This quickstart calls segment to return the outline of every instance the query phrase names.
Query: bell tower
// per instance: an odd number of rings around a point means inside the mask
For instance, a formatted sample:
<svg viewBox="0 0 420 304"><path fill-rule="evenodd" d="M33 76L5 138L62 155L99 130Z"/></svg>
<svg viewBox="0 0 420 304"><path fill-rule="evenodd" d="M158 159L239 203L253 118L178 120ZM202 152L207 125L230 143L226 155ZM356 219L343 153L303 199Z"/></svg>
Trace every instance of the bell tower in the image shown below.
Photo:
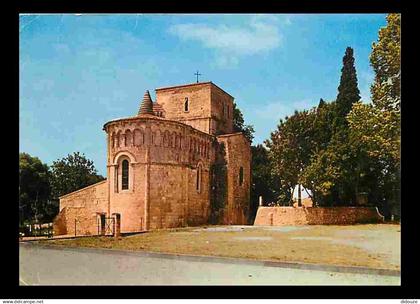
<svg viewBox="0 0 420 304"><path fill-rule="evenodd" d="M211 82L201 82L197 83L170 87L165 87L156 89L156 101L164 110L166 114L165 118L182 122L191 126L203 132L214 135L231 133L233 129L233 102L234 98L223 90Z"/></svg>

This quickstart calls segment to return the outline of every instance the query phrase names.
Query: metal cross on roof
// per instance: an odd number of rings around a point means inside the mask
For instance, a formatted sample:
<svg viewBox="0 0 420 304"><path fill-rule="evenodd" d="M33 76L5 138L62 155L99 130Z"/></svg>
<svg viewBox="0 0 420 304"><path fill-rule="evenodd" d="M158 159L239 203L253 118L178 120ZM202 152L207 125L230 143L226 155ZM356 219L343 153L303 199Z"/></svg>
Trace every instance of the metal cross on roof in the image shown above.
<svg viewBox="0 0 420 304"><path fill-rule="evenodd" d="M203 75L198 73L200 72L197 70L197 72L193 75L196 75L197 77L197 84L199 82L198 79L198 75L199 76Z"/></svg>

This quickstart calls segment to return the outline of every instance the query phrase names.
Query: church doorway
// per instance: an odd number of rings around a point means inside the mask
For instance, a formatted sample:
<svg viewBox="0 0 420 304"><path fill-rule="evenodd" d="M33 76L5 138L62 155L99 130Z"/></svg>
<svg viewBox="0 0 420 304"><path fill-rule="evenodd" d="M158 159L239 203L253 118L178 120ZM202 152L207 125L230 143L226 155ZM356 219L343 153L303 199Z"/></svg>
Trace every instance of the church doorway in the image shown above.
<svg viewBox="0 0 420 304"><path fill-rule="evenodd" d="M100 217L100 233L101 235L105 235L105 232L106 228L105 230L106 223L106 219L105 214L101 214Z"/></svg>

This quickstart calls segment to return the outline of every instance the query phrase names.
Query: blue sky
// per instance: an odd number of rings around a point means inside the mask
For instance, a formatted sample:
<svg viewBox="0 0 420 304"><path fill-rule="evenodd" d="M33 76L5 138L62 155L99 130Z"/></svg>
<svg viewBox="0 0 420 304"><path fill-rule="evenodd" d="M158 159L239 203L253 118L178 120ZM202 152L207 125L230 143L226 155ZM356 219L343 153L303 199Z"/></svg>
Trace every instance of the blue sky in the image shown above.
<svg viewBox="0 0 420 304"><path fill-rule="evenodd" d="M379 29L386 25L385 14L339 15L319 14L269 15L137 14L111 15L56 15L21 15L19 27L20 37L20 151L36 156L49 165L55 160L75 151L80 151L93 161L100 174L106 176L106 137L102 127L107 120L135 115L145 90L150 90L154 98L154 88L195 82L194 71L199 70L202 75L199 81L212 81L232 95L244 115L246 123L255 125L254 144L263 142L276 127L280 118L293 113L295 109L307 109L317 105L320 98L330 101L336 98L345 47L350 46L354 49L357 73L362 100L370 102L369 88L374 76L368 61L372 43L377 40Z"/></svg>

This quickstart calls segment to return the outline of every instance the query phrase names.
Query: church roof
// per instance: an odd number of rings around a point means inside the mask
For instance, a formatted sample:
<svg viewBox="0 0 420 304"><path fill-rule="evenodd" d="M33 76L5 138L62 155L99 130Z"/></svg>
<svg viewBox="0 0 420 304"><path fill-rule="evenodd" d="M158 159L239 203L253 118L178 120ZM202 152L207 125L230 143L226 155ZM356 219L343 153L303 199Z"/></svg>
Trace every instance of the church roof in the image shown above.
<svg viewBox="0 0 420 304"><path fill-rule="evenodd" d="M212 82L210 81L208 82L204 82L192 83L188 84L171 86L158 88L155 89L156 92L160 91L176 89L181 88L193 86L198 86L209 85L213 86L217 88L228 95L232 98L234 99L234 97L221 88Z"/></svg>
<svg viewBox="0 0 420 304"><path fill-rule="evenodd" d="M144 95L141 105L139 110L138 115L143 114L149 114L153 115L154 114L153 109L153 104L149 91L147 90Z"/></svg>

